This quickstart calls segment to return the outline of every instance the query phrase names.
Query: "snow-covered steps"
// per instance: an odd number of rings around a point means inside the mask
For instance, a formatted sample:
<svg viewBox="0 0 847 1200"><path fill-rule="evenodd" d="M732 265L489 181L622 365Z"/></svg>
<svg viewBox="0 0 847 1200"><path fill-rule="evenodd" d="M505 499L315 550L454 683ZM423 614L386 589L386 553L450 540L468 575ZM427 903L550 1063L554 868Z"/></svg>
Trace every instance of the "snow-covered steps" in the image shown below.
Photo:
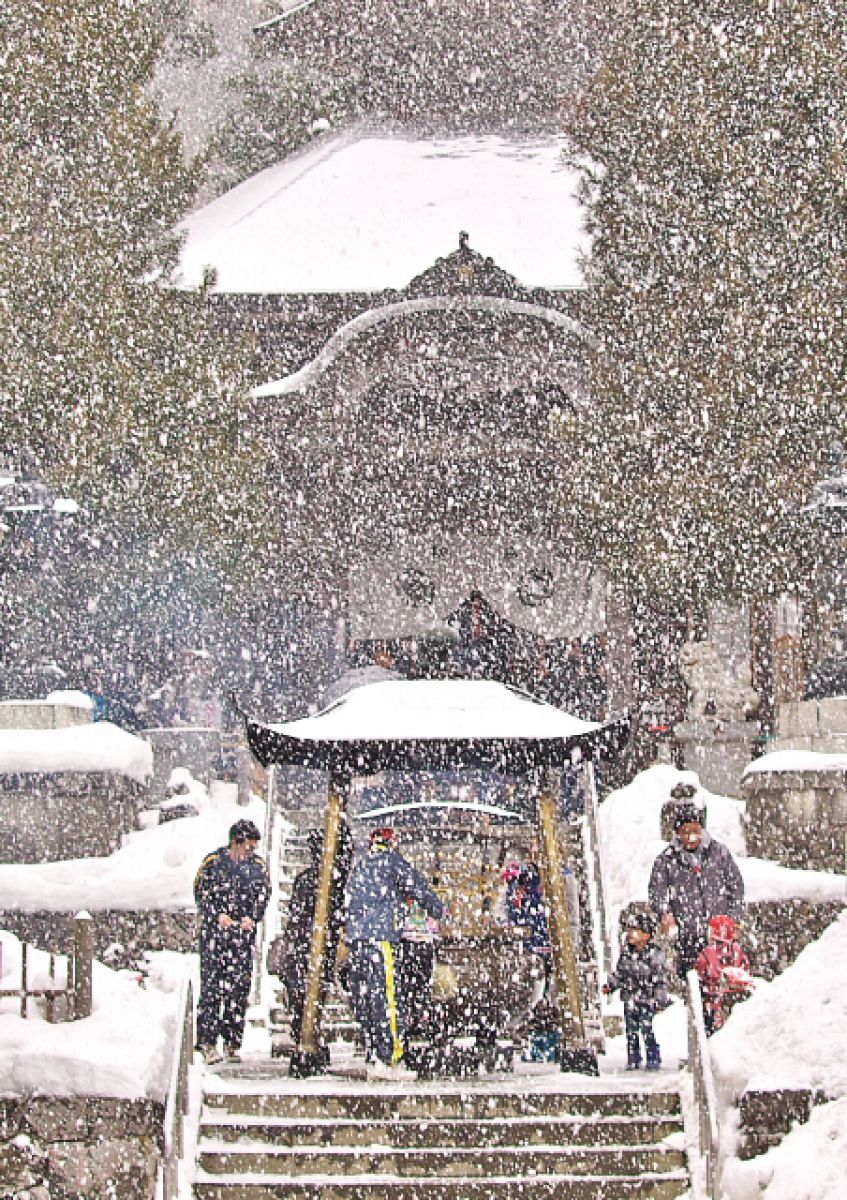
<svg viewBox="0 0 847 1200"><path fill-rule="evenodd" d="M197 1200L265 1200L269 1197L322 1197L352 1200L366 1196L388 1200L459 1200L481 1197L544 1197L664 1200L682 1196L689 1188L679 1096L674 1091L569 1087L562 1075L544 1078L538 1089L481 1080L470 1084L334 1085L328 1078L292 1088L293 1081L280 1080L277 1087L260 1087L257 1080L239 1089L236 1079L207 1091L201 1123L194 1194Z"/></svg>

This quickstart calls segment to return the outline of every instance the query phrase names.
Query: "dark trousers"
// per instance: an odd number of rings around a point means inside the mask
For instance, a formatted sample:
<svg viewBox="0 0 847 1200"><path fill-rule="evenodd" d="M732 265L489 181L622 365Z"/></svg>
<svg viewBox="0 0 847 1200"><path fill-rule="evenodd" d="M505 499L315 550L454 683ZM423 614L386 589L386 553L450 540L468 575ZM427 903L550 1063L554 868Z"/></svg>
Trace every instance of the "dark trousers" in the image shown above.
<svg viewBox="0 0 847 1200"><path fill-rule="evenodd" d="M245 1019L252 977L254 936L240 930L224 931L216 930L201 934L200 953L201 988L197 1009L197 1045L215 1045L220 1037L227 1045L240 1046L243 1038Z"/></svg>
<svg viewBox="0 0 847 1200"><path fill-rule="evenodd" d="M705 935L699 936L695 934L689 935L681 934L678 938L675 949L677 974L684 983L687 975L693 967L700 954L707 944L707 939Z"/></svg>
<svg viewBox="0 0 847 1200"><path fill-rule="evenodd" d="M404 1030L409 1035L418 1034L426 1029L430 1021L432 1001L432 986L435 952L433 943L403 939L397 944L395 953L397 986Z"/></svg>
<svg viewBox="0 0 847 1200"><path fill-rule="evenodd" d="M391 942L355 941L350 944L349 974L350 994L354 1013L364 1035L366 1053L369 1058L375 1056L386 1064L398 1063L403 1053L402 1036L402 1017L399 1009L394 962L394 948Z"/></svg>
<svg viewBox="0 0 847 1200"><path fill-rule="evenodd" d="M641 1037L643 1040L647 1063L659 1062L660 1049L653 1032L653 1010L649 1005L627 1000L624 1005L624 1014L628 1064L638 1064L642 1061L641 1046Z"/></svg>

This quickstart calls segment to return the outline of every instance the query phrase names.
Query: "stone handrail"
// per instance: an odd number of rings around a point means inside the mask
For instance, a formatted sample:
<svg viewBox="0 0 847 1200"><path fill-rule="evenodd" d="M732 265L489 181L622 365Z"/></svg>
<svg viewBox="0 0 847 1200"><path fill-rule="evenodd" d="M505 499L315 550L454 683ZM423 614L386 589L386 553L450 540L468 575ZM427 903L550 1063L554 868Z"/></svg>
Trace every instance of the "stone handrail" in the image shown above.
<svg viewBox="0 0 847 1200"><path fill-rule="evenodd" d="M720 1200L719 1186L720 1180L719 1137L716 1094L704 1018L699 978L693 969L687 973L687 1013L689 1068L692 1074L694 1101L697 1124L698 1152L705 1165L706 1183L706 1195L709 1200Z"/></svg>
<svg viewBox="0 0 847 1200"><path fill-rule="evenodd" d="M160 1200L175 1200L179 1192L178 1165L184 1150L184 1119L189 1107L188 1070L192 1055L193 1039L193 991L191 981L186 979L181 985L178 1000L176 1023L164 1120L162 1161L159 1168L157 1194Z"/></svg>

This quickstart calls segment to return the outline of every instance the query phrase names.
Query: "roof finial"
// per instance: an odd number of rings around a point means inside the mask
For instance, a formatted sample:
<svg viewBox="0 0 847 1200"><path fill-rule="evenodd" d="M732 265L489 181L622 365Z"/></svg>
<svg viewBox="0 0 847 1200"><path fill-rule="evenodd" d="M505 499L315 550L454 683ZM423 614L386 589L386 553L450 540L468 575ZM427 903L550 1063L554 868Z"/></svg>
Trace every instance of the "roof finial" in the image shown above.
<svg viewBox="0 0 847 1200"><path fill-rule="evenodd" d="M469 234L465 231L461 231L459 235L459 249L462 250L467 249L468 247Z"/></svg>

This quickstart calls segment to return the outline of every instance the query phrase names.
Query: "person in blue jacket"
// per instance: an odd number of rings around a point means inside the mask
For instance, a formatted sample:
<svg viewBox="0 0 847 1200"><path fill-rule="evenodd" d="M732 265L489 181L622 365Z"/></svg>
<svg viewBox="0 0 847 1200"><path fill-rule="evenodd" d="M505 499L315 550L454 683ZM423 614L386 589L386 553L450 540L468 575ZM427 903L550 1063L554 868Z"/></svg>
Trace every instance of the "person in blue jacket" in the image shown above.
<svg viewBox="0 0 847 1200"><path fill-rule="evenodd" d="M421 874L407 862L397 850L394 829L379 827L371 831L368 852L353 868L347 885L345 935L350 952L349 975L351 999L356 1018L363 1031L370 1077L389 1078L406 1073L402 1064L403 1052L402 1006L396 992L394 952L401 937L410 899L416 901L427 914L440 921L444 914L444 905Z"/></svg>
<svg viewBox="0 0 847 1200"><path fill-rule="evenodd" d="M255 853L261 834L252 821L241 819L229 829L229 843L205 857L194 880L194 894L200 918L200 952L201 986L197 1012L197 1046L207 1064L239 1060L250 988L257 929L266 909L270 891L267 867ZM218 1039L224 1042L224 1055L218 1049Z"/></svg>

